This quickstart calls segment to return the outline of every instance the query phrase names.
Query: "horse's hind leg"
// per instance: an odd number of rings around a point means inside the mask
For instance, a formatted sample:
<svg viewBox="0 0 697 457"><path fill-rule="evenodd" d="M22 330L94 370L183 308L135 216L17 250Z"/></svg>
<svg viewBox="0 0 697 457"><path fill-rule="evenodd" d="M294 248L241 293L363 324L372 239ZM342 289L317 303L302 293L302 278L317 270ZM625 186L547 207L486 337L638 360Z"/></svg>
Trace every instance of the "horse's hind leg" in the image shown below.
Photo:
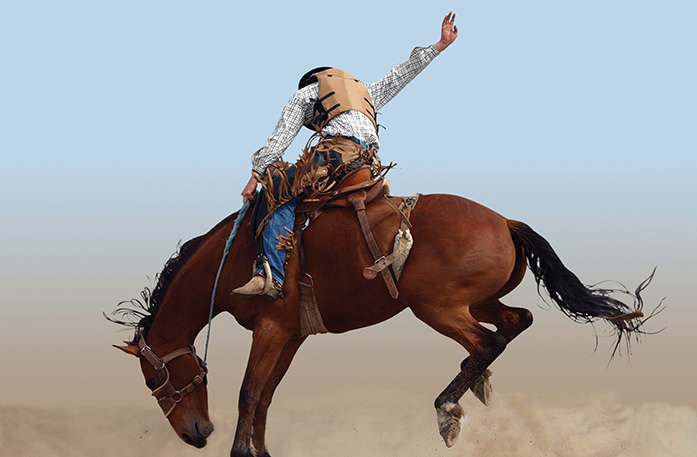
<svg viewBox="0 0 697 457"><path fill-rule="evenodd" d="M440 333L450 337L459 343L469 352L470 356L467 363L462 367L460 372L438 397L435 402L440 433L449 448L456 442L460 430L459 420L463 417L464 413L458 402L465 392L475 383L497 356L501 354L506 347L507 339L499 333L488 329L480 324L470 313L469 307L464 306L456 308L435 308L436 312L422 311L414 314Z"/></svg>
<svg viewBox="0 0 697 457"><path fill-rule="evenodd" d="M493 300L470 308L470 312L477 321L491 324L497 327L497 332L505 337L508 343L525 330L532 324L532 314L529 310L522 308L516 308L507 306L497 300ZM485 405L489 405L492 389L489 380L491 372L487 369L475 382L471 389L472 393ZM462 370L468 362L469 357L461 363Z"/></svg>
<svg viewBox="0 0 697 457"><path fill-rule="evenodd" d="M498 300L492 300L470 308L471 315L478 321L491 324L497 327L497 332L505 337L508 343L511 341L530 326L533 320L532 314L529 310L522 308L509 307Z"/></svg>

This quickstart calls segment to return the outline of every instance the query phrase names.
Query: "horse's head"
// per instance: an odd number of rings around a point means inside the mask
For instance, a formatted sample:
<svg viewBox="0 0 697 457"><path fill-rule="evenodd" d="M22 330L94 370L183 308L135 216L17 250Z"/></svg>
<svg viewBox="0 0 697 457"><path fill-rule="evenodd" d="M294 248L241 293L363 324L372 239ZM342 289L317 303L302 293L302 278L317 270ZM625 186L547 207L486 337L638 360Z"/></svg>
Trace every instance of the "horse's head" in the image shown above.
<svg viewBox="0 0 697 457"><path fill-rule="evenodd" d="M209 419L207 395L207 369L200 358L196 354L193 346L175 350L163 356L158 356L147 344L143 335L137 335L137 344L128 342L123 346L115 346L123 351L139 358L146 385L152 392L177 435L188 444L200 448L205 447L207 438L215 428Z"/></svg>

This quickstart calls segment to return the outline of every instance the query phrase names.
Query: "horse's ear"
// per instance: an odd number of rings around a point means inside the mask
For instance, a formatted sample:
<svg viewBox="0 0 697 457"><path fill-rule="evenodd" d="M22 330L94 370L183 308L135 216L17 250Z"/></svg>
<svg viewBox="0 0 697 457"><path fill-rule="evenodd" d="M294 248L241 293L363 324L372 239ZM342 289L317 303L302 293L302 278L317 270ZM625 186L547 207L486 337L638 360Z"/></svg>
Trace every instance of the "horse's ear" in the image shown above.
<svg viewBox="0 0 697 457"><path fill-rule="evenodd" d="M116 348L128 354L138 357L140 356L140 350L138 346L134 344L129 342L125 342L127 346L122 346L112 345Z"/></svg>

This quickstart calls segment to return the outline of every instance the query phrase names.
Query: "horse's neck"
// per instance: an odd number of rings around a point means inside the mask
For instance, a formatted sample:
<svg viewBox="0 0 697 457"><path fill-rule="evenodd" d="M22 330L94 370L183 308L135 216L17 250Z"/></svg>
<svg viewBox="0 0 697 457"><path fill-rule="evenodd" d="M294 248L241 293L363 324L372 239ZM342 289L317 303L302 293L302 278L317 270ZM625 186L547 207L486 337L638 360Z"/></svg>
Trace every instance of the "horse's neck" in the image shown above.
<svg viewBox="0 0 697 457"><path fill-rule="evenodd" d="M171 346L175 349L191 345L198 334L208 322L213 281L215 277L219 260L222 252L217 252L216 246L220 245L217 234L204 242L186 262L173 280L154 319L151 332L148 332L148 343L155 344L150 340L159 340L160 344Z"/></svg>
<svg viewBox="0 0 697 457"><path fill-rule="evenodd" d="M161 346L165 347L170 351L193 344L194 339L204 326L207 321L202 316L205 311L196 306L196 304L187 300L171 299L169 300L165 299L146 337L148 342L153 348ZM169 297L177 297L174 290L171 288L167 295Z"/></svg>
<svg viewBox="0 0 697 457"><path fill-rule="evenodd" d="M211 295L225 245L234 224L234 218L209 237L186 262L173 280L152 325L154 332L149 332L148 344L152 338L158 340L162 345L183 347L192 344L196 336L207 323L210 315ZM227 311L234 315L238 322L249 329L254 321L255 307L230 295L230 291L248 280L252 264L256 255L248 225L252 212L248 210L225 260L224 268L217 286L215 302L214 316L223 311Z"/></svg>

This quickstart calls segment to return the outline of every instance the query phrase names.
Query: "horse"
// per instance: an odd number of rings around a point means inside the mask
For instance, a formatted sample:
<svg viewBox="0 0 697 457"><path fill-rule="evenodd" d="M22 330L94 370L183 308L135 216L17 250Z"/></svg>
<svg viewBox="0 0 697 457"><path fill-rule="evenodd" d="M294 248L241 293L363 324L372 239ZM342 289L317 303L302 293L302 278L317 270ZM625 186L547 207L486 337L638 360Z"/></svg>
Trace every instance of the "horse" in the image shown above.
<svg viewBox="0 0 697 457"><path fill-rule="evenodd" d="M530 327L534 319L528 309L507 306L500 300L520 283L528 266L539 288L544 288L557 308L579 323L607 322L617 337L617 345L644 332L641 293L652 277L644 281L633 294L624 290L634 300L633 307L610 296L610 290L585 285L565 266L547 241L524 223L510 220L478 203L453 195L422 195L411 215L411 231L414 243L398 283L399 297L393 300L382 280L368 280L361 274L365 266L374 263L352 208L327 209L303 231L303 264L314 281L317 306L327 331L336 334L384 322L408 307L419 320L460 344L469 354L453 379L435 401L439 432L448 448L457 441L464 412L458 402L469 388L486 405L490 391L488 367L520 333ZM300 264L297 248L289 253L286 264L287 277L282 297L272 302L259 297L243 300L229 293L249 280L251 266L256 258L248 211L242 218L239 211L227 217L207 233L185 243L165 265L152 292L146 288L139 299L129 301L138 307L119 307L115 312L132 316L113 321L135 327L135 337L119 349L138 358L144 378L177 435L188 444L202 448L214 428L207 411L207 368L193 348L194 339L216 314L227 312L254 335L239 395L238 419L230 456L235 457L269 456L265 435L268 409L275 391L307 336L299 331L298 279ZM367 206L367 217L381 251L390 253L401 218L382 198ZM228 261L221 265L228 235L236 222L240 229L229 245ZM211 305L211 291L216 287Z"/></svg>

